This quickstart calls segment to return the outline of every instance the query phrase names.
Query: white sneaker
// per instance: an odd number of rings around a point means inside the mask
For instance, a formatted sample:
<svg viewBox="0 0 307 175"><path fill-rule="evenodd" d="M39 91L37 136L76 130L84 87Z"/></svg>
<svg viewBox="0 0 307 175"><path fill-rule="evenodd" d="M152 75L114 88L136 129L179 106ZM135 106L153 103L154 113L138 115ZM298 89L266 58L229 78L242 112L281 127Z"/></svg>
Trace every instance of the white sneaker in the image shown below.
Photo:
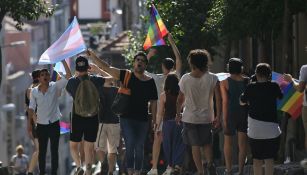
<svg viewBox="0 0 307 175"><path fill-rule="evenodd" d="M172 171L172 169L171 168L167 168L166 171L161 175L171 175Z"/></svg>
<svg viewBox="0 0 307 175"><path fill-rule="evenodd" d="M146 174L149 175L158 175L158 173L157 169L152 169Z"/></svg>
<svg viewBox="0 0 307 175"><path fill-rule="evenodd" d="M300 163L301 166L305 169L307 169L307 158L305 159L303 159Z"/></svg>

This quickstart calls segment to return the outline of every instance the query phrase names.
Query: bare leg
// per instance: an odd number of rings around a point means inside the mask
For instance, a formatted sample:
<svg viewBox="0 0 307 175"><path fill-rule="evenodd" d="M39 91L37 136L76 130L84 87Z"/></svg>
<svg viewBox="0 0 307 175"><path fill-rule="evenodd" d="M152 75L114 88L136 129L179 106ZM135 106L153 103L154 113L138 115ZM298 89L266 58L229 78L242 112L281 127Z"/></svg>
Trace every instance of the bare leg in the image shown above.
<svg viewBox="0 0 307 175"><path fill-rule="evenodd" d="M33 140L34 144L34 151L32 155L31 161L30 162L28 171L29 173L33 173L34 170L37 165L38 161L38 154L39 150L38 152L39 148L38 140L37 138Z"/></svg>
<svg viewBox="0 0 307 175"><path fill-rule="evenodd" d="M160 131L158 134L154 134L153 150L152 153L152 169L157 169L157 167L160 151L162 140L162 134Z"/></svg>
<svg viewBox="0 0 307 175"><path fill-rule="evenodd" d="M233 140L232 136L230 136L224 135L224 152L225 160L226 168L227 172L231 172L232 168L232 138Z"/></svg>
<svg viewBox="0 0 307 175"><path fill-rule="evenodd" d="M76 167L81 167L81 160L79 152L79 143L81 142L74 142L70 141L70 149L71 155L76 165Z"/></svg>
<svg viewBox="0 0 307 175"><path fill-rule="evenodd" d="M106 153L103 151L98 149L96 152L98 159L101 163L103 163L105 159Z"/></svg>
<svg viewBox="0 0 307 175"><path fill-rule="evenodd" d="M243 173L243 170L246 157L247 153L247 137L246 133L240 132L238 132L238 138L239 154L239 173Z"/></svg>
<svg viewBox="0 0 307 175"><path fill-rule="evenodd" d="M208 144L204 146L204 152L207 163L213 163L213 152L212 145L210 144Z"/></svg>
<svg viewBox="0 0 307 175"><path fill-rule="evenodd" d="M262 164L263 164L263 160L253 159L253 167L254 175L263 175Z"/></svg>
<svg viewBox="0 0 307 175"><path fill-rule="evenodd" d="M201 155L200 146L192 146L192 151L193 159L197 169L199 175L203 175L204 173L203 165L202 164Z"/></svg>
<svg viewBox="0 0 307 175"><path fill-rule="evenodd" d="M91 175L91 167L93 162L94 152L94 144L95 143L91 142L84 141L84 147L85 157L86 171L86 175Z"/></svg>
<svg viewBox="0 0 307 175"><path fill-rule="evenodd" d="M109 169L109 173L113 173L115 167L116 159L116 153L109 153L108 156Z"/></svg>
<svg viewBox="0 0 307 175"><path fill-rule="evenodd" d="M265 175L273 175L274 170L273 166L274 164L274 160L272 159L266 159L264 160L265 164Z"/></svg>
<svg viewBox="0 0 307 175"><path fill-rule="evenodd" d="M80 143L79 149L81 162L81 165L84 165L85 161L85 157L84 146L84 141L83 139Z"/></svg>

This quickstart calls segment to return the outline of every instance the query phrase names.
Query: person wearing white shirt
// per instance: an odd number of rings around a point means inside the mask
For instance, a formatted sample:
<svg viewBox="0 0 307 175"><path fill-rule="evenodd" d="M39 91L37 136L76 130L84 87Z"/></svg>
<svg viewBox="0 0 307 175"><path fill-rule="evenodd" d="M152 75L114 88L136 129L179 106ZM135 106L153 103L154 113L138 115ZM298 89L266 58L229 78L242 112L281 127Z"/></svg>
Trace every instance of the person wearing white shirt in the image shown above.
<svg viewBox="0 0 307 175"><path fill-rule="evenodd" d="M45 175L46 156L49 138L50 139L51 159L51 174L56 175L58 167L58 152L60 132L60 128L59 121L61 114L59 109L59 105L58 98L61 94L62 89L66 86L68 80L71 76L70 70L64 59L62 62L64 66L66 73L66 78L62 77L59 81L55 82L50 82L51 79L49 71L46 69L41 69L39 75L39 85L31 90L29 110L28 109L29 115L37 125L37 131L39 146L39 167L40 175ZM35 109L37 110L35 115L33 116Z"/></svg>
<svg viewBox="0 0 307 175"><path fill-rule="evenodd" d="M211 59L208 51L200 49L191 50L188 56L189 65L191 69L191 72L184 74L179 82L180 91L177 100L177 107L176 118L177 122L182 121L183 123L183 128L182 135L184 144L191 146L193 158L195 164L199 175L203 175L205 173L201 157L201 149L203 149L207 163L207 167L210 175L214 175L217 174L213 161L212 136L211 129L220 127L221 105L221 95L219 82L217 76L208 70L208 63ZM216 110L214 110L214 102L215 102ZM181 113L182 107L184 107L182 115ZM215 96L215 101L213 99Z"/></svg>

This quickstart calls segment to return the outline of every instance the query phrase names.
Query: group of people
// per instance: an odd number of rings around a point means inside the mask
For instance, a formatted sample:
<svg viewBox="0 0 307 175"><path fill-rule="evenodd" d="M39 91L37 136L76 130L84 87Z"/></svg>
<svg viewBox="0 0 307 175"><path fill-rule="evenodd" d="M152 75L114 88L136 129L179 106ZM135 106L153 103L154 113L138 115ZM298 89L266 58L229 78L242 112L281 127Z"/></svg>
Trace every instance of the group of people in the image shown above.
<svg viewBox="0 0 307 175"><path fill-rule="evenodd" d="M146 71L148 60L158 51L152 47L147 54L139 51L134 57L132 71L113 67L102 60L92 51L88 51L83 55L79 55L76 60L76 72L73 77L65 61L62 61L67 75L56 82L50 82L50 74L46 68L32 73L33 83L26 94L28 107L28 132L35 142L35 151L32 156L28 170L28 175L32 174L38 158L40 175L45 175L47 146L50 139L51 157L51 174L56 175L58 167L58 152L60 132L59 120L61 116L58 99L64 88L73 99L73 106L71 119L70 146L71 155L77 167L75 173L76 175L91 174L95 156L103 164L107 156L109 168L108 173L113 173L116 162L117 149L122 135L126 149L125 160L128 175L139 175L142 169L144 157L144 144L149 131L153 128L154 138L152 153L152 167L147 175L158 175L157 167L161 144L168 167L162 175L181 174L186 148L190 146L193 159L199 175L205 174L206 170L211 175L217 174L213 161L212 130L222 127L224 134L225 175L233 175L232 164L233 136L238 135L239 159L239 174L243 174L245 161L249 144L253 160L253 170L255 175L262 175L262 165L265 164L265 175L273 175L273 165L279 146L279 137L281 133L277 119L276 100L284 97L277 83L271 81L272 72L269 64L263 63L258 64L255 71L255 78L251 79L243 75L243 61L237 57L229 59L227 66L230 77L220 82L217 76L209 71L209 63L211 59L209 52L203 49L191 50L187 58L191 71L182 75L182 66L180 54L170 33L168 38L176 59L167 58L162 61L162 74L154 74ZM130 76L128 87L131 93L127 111L119 117L112 112L111 107L118 90L117 81L123 83L127 80L127 76ZM290 82L294 81L290 75L286 74L285 79ZM202 151L206 161L202 163ZM297 87L304 87L300 83ZM88 60L93 61L90 65ZM152 118L149 117L150 110Z"/></svg>

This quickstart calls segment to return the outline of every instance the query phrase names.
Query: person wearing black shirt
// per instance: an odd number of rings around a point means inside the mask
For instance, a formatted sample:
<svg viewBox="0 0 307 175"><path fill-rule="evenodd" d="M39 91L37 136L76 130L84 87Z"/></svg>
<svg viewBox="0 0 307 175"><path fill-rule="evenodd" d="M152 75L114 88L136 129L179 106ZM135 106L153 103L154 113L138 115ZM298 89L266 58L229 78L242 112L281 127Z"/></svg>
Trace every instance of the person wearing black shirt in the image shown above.
<svg viewBox="0 0 307 175"><path fill-rule="evenodd" d="M126 160L128 172L128 175L133 175L131 174L139 175L141 171L144 157L144 145L147 134L149 128L148 107L148 101L150 103L153 119L156 115L157 105L157 101L158 97L155 83L153 79L144 73L148 63L147 57L144 52L138 52L134 57L133 67L133 71L130 80L127 87L131 90L131 94L130 98L131 102L126 113L122 115L120 119L120 123L126 147ZM91 58L97 66L101 68L108 73L115 79L123 82L126 74L131 72L128 70L122 70L112 67L97 57L93 51L88 51Z"/></svg>
<svg viewBox="0 0 307 175"><path fill-rule="evenodd" d="M273 175L273 170L274 158L276 157L279 147L279 137L281 133L277 119L277 99L281 99L283 95L280 88L277 83L270 81L271 73L271 69L269 65L265 63L259 63L256 68L256 75L257 81L252 83L248 85L245 91L241 96L240 99L242 105L247 104L249 105L248 120L248 130L247 134L249 138L249 142L253 158L253 167L255 175L262 175L262 165L264 159L265 165L265 175Z"/></svg>

